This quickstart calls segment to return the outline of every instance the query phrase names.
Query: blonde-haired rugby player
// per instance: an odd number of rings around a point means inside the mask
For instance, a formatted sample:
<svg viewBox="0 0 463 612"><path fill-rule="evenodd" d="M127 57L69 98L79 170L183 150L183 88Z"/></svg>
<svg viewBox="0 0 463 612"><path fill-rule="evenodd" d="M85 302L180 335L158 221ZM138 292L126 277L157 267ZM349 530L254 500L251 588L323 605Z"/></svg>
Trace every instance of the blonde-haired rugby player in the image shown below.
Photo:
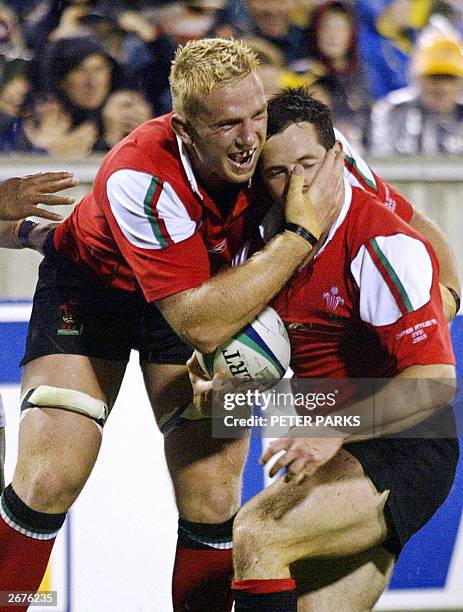
<svg viewBox="0 0 463 612"><path fill-rule="evenodd" d="M44 245L46 257L41 268L23 365L23 395L19 458L12 484L6 488L0 507L1 584L5 589L35 590L39 584L56 536L68 510L88 478L98 453L103 425L117 396L131 348L138 349L146 388L158 423L166 434L165 451L179 510L179 535L173 582L174 610L225 610L230 607L231 539L233 517L239 507L241 475L247 449L247 439L232 442L212 439L209 424L190 409L191 390L184 364L193 346L207 353L236 332L267 304L309 254L312 247L293 228L303 228L317 239L337 214L342 202L343 157L330 152L311 189L311 206L288 200L285 216L292 229L282 231L259 254L240 268L222 271L262 218L263 201L254 199L250 184L266 135L266 104L253 53L239 42L213 39L190 42L178 51L170 76L174 113L143 124L106 155L90 193ZM357 181L352 167L348 176ZM385 190L380 180L374 188Z"/></svg>

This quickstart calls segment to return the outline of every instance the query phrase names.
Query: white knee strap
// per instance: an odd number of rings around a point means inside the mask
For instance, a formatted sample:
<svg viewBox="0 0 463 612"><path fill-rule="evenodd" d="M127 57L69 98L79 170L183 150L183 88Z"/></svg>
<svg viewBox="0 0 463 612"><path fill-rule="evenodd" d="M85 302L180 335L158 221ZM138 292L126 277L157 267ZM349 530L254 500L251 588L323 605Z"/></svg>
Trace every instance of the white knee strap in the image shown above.
<svg viewBox="0 0 463 612"><path fill-rule="evenodd" d="M35 389L28 390L21 398L21 409L22 413L34 407L44 407L60 409L77 413L90 418L98 425L101 432L109 412L108 408L103 401L92 397L85 393L71 389L59 388L45 385L41 385Z"/></svg>

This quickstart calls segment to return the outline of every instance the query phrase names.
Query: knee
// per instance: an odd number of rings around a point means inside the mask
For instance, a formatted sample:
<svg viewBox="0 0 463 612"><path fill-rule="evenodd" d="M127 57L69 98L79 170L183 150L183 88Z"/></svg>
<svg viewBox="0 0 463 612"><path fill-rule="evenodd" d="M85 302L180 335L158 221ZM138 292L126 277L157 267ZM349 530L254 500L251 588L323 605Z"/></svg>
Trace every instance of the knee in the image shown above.
<svg viewBox="0 0 463 612"><path fill-rule="evenodd" d="M40 512L49 513L62 513L67 511L79 494L85 482L86 478L75 470L67 473L52 465L45 463L29 469L25 468L16 471L13 480L13 488L25 504Z"/></svg>
<svg viewBox="0 0 463 612"><path fill-rule="evenodd" d="M244 576L248 577L257 576L257 572L259 567L259 572L263 571L264 567L272 557L273 529L269 521L261 520L246 504L238 513L234 521L233 536L233 554L235 570L235 578L240 579Z"/></svg>
<svg viewBox="0 0 463 612"><path fill-rule="evenodd" d="M239 491L235 491L233 487L211 483L211 485L198 490L192 491L188 498L188 503L190 510L188 513L189 520L206 523L221 523L226 521L232 517L238 511L240 504L240 495Z"/></svg>

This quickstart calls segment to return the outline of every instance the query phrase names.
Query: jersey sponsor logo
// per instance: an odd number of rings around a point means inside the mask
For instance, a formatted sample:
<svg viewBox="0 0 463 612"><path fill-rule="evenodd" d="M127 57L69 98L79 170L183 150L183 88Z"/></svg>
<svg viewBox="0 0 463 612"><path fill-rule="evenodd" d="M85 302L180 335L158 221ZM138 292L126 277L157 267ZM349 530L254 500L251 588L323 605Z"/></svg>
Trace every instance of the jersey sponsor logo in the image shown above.
<svg viewBox="0 0 463 612"><path fill-rule="evenodd" d="M330 288L330 292L324 292L323 297L329 310L336 311L340 305L341 307L345 302L344 298L339 295L339 288L335 286Z"/></svg>

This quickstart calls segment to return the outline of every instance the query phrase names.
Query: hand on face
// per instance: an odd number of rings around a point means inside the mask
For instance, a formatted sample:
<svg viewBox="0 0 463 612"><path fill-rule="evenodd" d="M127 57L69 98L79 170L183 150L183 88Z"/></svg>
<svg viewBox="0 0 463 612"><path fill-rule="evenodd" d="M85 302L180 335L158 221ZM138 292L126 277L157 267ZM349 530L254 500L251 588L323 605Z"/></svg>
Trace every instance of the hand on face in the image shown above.
<svg viewBox="0 0 463 612"><path fill-rule="evenodd" d="M324 233L328 231L338 215L343 204L344 198L344 184L343 180L344 164L344 156L342 150L337 153L335 146L327 152L319 168L317 174L309 186L307 184L302 167L297 163L291 175L286 199L285 212L286 221L302 226L318 238Z"/></svg>

